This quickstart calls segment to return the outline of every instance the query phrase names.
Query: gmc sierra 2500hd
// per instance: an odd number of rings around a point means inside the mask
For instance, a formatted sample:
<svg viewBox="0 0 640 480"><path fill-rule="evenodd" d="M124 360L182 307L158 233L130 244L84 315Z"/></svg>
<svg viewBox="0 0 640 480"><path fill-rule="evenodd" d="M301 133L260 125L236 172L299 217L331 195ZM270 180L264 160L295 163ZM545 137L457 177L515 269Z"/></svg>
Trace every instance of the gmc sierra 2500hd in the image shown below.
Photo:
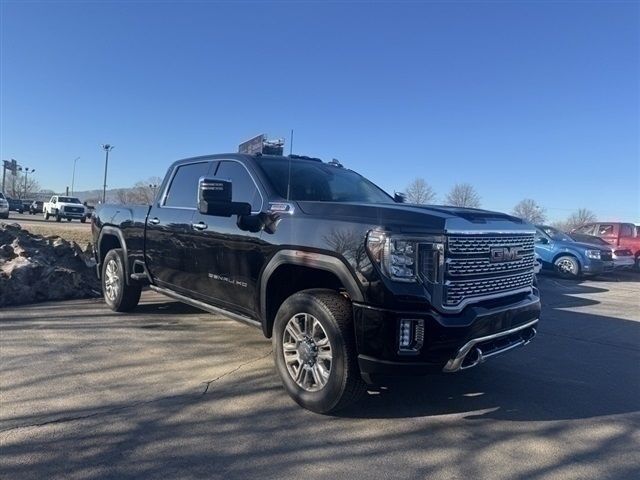
<svg viewBox="0 0 640 480"><path fill-rule="evenodd" d="M534 227L510 216L482 210L400 203L365 178L334 161L329 164L309 157L235 154L223 154L180 160L171 165L152 206L101 205L92 219L95 255L107 305L115 311L129 311L137 305L143 285L209 312L220 313L261 329L273 342L276 368L287 392L299 405L317 412L331 412L356 401L376 375L424 374L435 371L454 372L478 365L488 358L529 342L535 336L540 310L539 294L534 285Z"/></svg>

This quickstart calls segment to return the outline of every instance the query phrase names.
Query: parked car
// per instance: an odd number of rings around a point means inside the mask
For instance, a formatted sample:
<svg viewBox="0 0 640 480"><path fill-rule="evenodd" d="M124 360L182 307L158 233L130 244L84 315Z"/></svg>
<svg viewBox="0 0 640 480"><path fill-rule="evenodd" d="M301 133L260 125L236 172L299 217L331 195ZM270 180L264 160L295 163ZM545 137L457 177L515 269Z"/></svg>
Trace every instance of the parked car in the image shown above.
<svg viewBox="0 0 640 480"><path fill-rule="evenodd" d="M0 218L7 219L9 218L9 204L6 198L2 192L0 192Z"/></svg>
<svg viewBox="0 0 640 480"><path fill-rule="evenodd" d="M635 263L635 259L632 251L627 248L621 247L616 247L600 237L590 235L575 233L570 234L571 238L578 242L591 244L603 247L610 248L612 252L612 256L614 264L614 268L619 269L629 269L634 267Z"/></svg>
<svg viewBox="0 0 640 480"><path fill-rule="evenodd" d="M11 211L15 211L19 213L23 213L23 204L21 200L19 199L15 199L7 197L7 200L9 204L9 210Z"/></svg>
<svg viewBox="0 0 640 480"><path fill-rule="evenodd" d="M95 210L95 206L89 205L88 206L87 202L84 202L83 205L85 206L86 210L86 218L89 219L91 218Z"/></svg>
<svg viewBox="0 0 640 480"><path fill-rule="evenodd" d="M640 235L635 224L631 223L615 222L597 222L595 223L590 223L573 230L573 233L592 235L600 237L612 245L631 250L634 256L636 268L640 270Z"/></svg>
<svg viewBox="0 0 640 480"><path fill-rule="evenodd" d="M46 221L51 217L54 217L59 223L63 218L70 222L73 219L77 219L84 223L86 222L86 208L77 197L61 196L55 195L51 197L50 201L43 204L43 214Z"/></svg>
<svg viewBox="0 0 640 480"><path fill-rule="evenodd" d="M534 227L510 215L474 209L402 204L365 178L335 162L296 156L225 154L180 160L171 165L152 206L100 205L92 218L93 246L106 303L115 312L135 309L143 286L199 308L224 315L260 329L272 342L275 365L286 391L299 405L317 412L332 412L356 401L376 375L423 375L429 372L455 372L476 366L488 358L529 343L535 335L540 312L538 290L534 288Z"/></svg>
<svg viewBox="0 0 640 480"><path fill-rule="evenodd" d="M44 212L43 211L43 206L44 202L42 201L36 200L38 201L33 201L29 207L29 212L32 216L33 215Z"/></svg>
<svg viewBox="0 0 640 480"><path fill-rule="evenodd" d="M551 226L536 225L535 250L542 262L543 270L553 270L559 275L566 278L578 278L584 275L594 275L611 271L614 267L611 249L601 247L586 243L576 242L567 234Z"/></svg>

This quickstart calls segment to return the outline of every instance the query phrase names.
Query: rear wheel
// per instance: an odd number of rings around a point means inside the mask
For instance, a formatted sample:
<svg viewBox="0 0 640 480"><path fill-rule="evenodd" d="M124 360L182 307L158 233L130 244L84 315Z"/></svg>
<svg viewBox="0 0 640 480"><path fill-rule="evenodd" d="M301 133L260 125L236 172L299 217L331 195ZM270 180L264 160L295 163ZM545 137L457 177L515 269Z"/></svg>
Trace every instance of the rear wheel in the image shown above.
<svg viewBox="0 0 640 480"><path fill-rule="evenodd" d="M113 311L120 312L126 312L131 310L136 307L139 301L141 293L141 286L138 284L127 284L126 280L123 254L122 249L113 249L108 252L104 259L102 270L102 285L105 302Z"/></svg>
<svg viewBox="0 0 640 480"><path fill-rule="evenodd" d="M349 301L333 290L304 290L291 296L280 307L274 324L273 339L276 368L287 392L302 407L318 413L327 413L341 409L357 401L365 391L365 384L361 377L357 362L357 358L352 320L352 309Z"/></svg>
<svg viewBox="0 0 640 480"><path fill-rule="evenodd" d="M579 277L581 273L580 266L576 258L569 255L558 257L554 263L556 272L563 278L567 278L574 279Z"/></svg>

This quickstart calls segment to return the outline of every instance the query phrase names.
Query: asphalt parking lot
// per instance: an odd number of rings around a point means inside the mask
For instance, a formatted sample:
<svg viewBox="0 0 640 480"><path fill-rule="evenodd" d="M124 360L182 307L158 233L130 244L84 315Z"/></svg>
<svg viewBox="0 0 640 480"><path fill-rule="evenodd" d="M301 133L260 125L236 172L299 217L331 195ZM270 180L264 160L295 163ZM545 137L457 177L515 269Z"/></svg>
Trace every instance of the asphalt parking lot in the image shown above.
<svg viewBox="0 0 640 480"><path fill-rule="evenodd" d="M382 388L370 392L362 403L336 416L321 416L301 409L290 400L280 386L271 362L271 344L255 329L216 317L147 292L135 314L121 315L110 312L100 301L88 300L41 304L0 310L1 403L0 414L1 479L157 478L257 478L360 479L364 478L495 479L640 479L640 275L629 273L617 277L575 282L544 276L540 281L544 305L538 338L528 346L492 360L478 368L457 374L387 382Z"/></svg>

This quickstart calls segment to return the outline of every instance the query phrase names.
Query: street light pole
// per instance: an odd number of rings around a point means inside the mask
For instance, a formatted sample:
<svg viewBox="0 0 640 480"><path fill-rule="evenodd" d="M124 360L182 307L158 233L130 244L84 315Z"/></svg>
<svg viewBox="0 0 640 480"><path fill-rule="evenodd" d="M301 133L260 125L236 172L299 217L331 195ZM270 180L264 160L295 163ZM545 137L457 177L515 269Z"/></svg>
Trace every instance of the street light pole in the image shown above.
<svg viewBox="0 0 640 480"><path fill-rule="evenodd" d="M106 187L107 175L108 163L109 153L114 147L113 145L107 144L103 144L102 147L106 154L105 161L104 178L103 189L103 193L102 204L106 203Z"/></svg>
<svg viewBox="0 0 640 480"><path fill-rule="evenodd" d="M19 167L19 170L24 172L25 181L24 184L24 197L22 200L26 199L27 193L27 186L28 174L36 172L35 171L35 169L31 169L31 170L27 167Z"/></svg>
<svg viewBox="0 0 640 480"><path fill-rule="evenodd" d="M71 193L73 196L74 192L74 182L75 178L76 162L81 158L79 157L78 157L74 159L73 168L72 178L71 187Z"/></svg>

